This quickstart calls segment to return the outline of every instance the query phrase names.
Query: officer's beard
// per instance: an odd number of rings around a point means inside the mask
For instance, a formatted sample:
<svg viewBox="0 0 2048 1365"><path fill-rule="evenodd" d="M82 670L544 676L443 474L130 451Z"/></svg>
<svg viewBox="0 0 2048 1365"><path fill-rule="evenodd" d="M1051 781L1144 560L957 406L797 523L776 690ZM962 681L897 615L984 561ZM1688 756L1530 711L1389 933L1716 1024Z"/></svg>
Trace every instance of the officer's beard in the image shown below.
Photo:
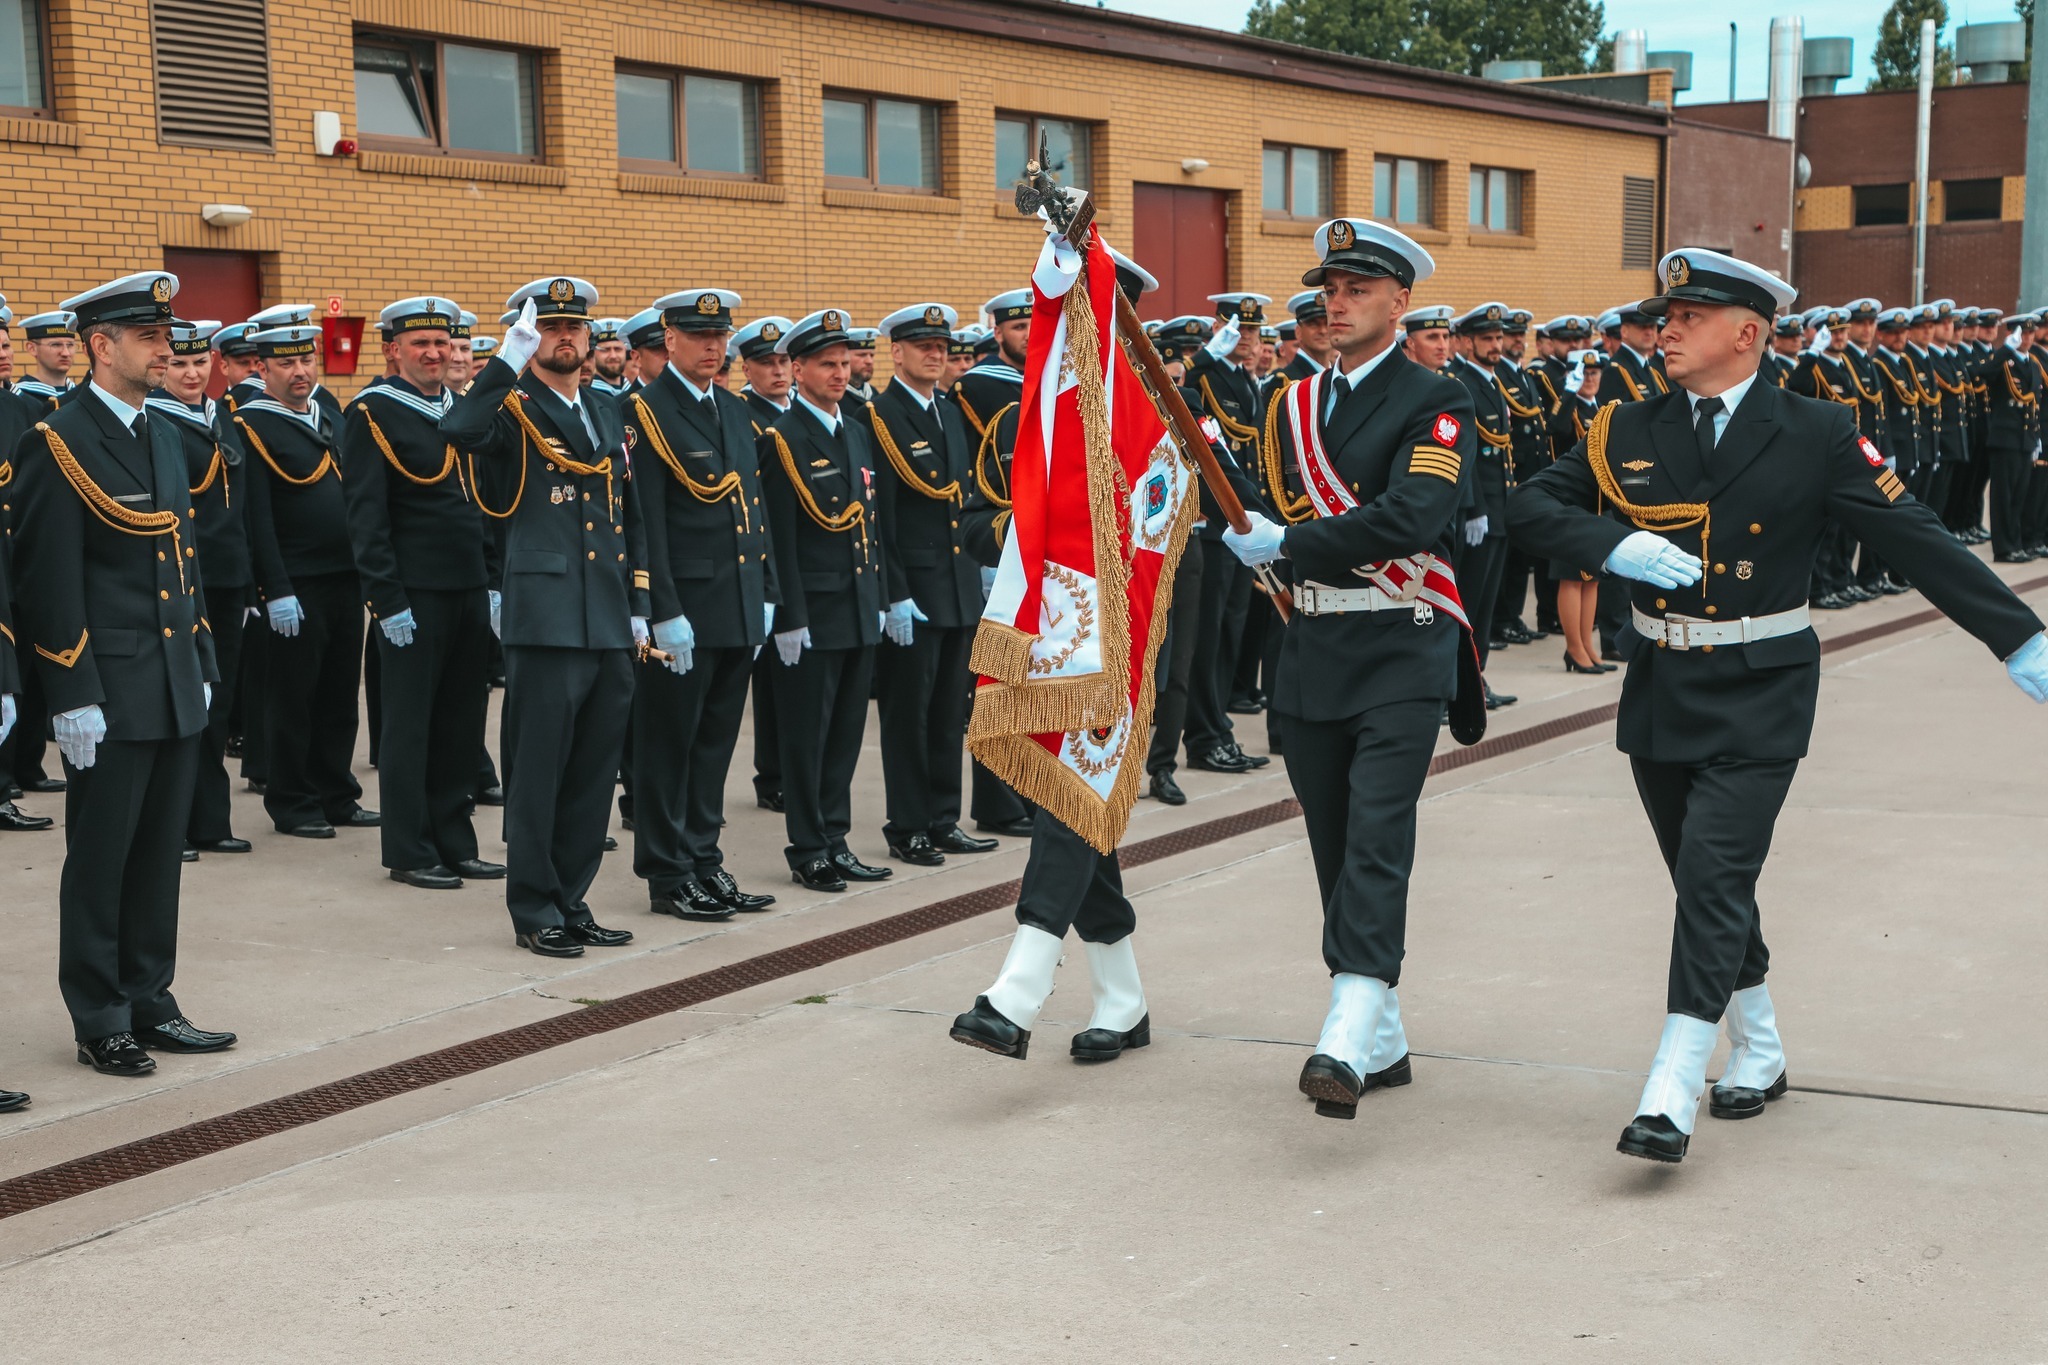
<svg viewBox="0 0 2048 1365"><path fill-rule="evenodd" d="M532 363L541 368L557 375L570 375L579 373L587 356L581 350L571 350L565 353L563 348L556 346L536 354Z"/></svg>

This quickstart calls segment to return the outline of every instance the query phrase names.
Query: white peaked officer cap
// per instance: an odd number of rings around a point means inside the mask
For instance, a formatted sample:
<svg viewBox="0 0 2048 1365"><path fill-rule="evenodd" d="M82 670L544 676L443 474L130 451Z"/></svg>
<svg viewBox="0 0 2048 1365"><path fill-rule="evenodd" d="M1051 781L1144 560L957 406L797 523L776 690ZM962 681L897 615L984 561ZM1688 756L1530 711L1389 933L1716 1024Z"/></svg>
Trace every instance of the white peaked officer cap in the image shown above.
<svg viewBox="0 0 2048 1365"><path fill-rule="evenodd" d="M1326 271L1339 270L1366 276L1391 276L1407 289L1429 278L1434 269L1434 259L1418 243L1397 230L1369 220L1339 217L1321 225L1314 235L1314 245L1321 262L1302 275L1302 285L1322 286Z"/></svg>
<svg viewBox="0 0 2048 1365"><path fill-rule="evenodd" d="M901 308L884 317L876 330L881 337L893 342L901 341L942 339L950 340L958 319L957 311L946 305L935 303L921 303Z"/></svg>

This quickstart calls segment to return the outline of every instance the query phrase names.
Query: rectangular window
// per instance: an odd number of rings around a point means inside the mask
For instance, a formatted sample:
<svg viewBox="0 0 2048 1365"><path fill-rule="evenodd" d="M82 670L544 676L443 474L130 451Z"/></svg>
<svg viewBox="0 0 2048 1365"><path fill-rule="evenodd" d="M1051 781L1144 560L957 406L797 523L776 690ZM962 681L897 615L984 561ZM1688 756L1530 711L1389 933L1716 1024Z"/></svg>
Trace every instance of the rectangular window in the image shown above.
<svg viewBox="0 0 2048 1365"><path fill-rule="evenodd" d="M757 179L761 176L760 91L755 83L723 78L621 68L616 74L616 102L620 160L710 176Z"/></svg>
<svg viewBox="0 0 2048 1365"><path fill-rule="evenodd" d="M538 60L532 52L375 34L358 34L355 47L357 130L366 145L381 144L392 149L442 151L536 160L541 149L538 122Z"/></svg>
<svg viewBox="0 0 2048 1365"><path fill-rule="evenodd" d="M43 13L43 0L0 0L0 107L37 112L46 111L48 104Z"/></svg>
<svg viewBox="0 0 2048 1365"><path fill-rule="evenodd" d="M1621 267L1625 269L1653 270L1657 259L1657 185L1655 179L1624 176L1623 182L1622 249Z"/></svg>
<svg viewBox="0 0 2048 1365"><path fill-rule="evenodd" d="M935 106L869 96L832 93L823 100L824 168L827 180L857 187L936 194L940 191L939 111Z"/></svg>
<svg viewBox="0 0 2048 1365"><path fill-rule="evenodd" d="M1522 232L1524 171L1474 166L1470 172L1469 226L1482 231L1515 234Z"/></svg>
<svg viewBox="0 0 2048 1365"><path fill-rule="evenodd" d="M1305 147L1269 145L1263 149L1262 170L1262 202L1267 216L1320 220L1328 218L1332 211L1335 154L1330 151Z"/></svg>
<svg viewBox="0 0 2048 1365"><path fill-rule="evenodd" d="M1083 189L1090 189L1091 125L1070 120L1042 119L1022 114L998 114L995 121L996 187L1006 192L1023 176L1026 163L1036 157L1042 142L1048 157L1047 168L1060 185Z"/></svg>
<svg viewBox="0 0 2048 1365"><path fill-rule="evenodd" d="M1437 170L1436 163L1408 158L1376 157L1374 165L1374 198L1373 217L1390 223L1430 227L1437 226L1435 205Z"/></svg>
<svg viewBox="0 0 2048 1365"><path fill-rule="evenodd" d="M1998 178L1971 180L1951 180L1943 182L1944 218L1948 222L1998 220L2002 215L2003 181Z"/></svg>
<svg viewBox="0 0 2048 1365"><path fill-rule="evenodd" d="M1909 223L1911 188L1908 183L1853 187L1853 226L1902 225Z"/></svg>

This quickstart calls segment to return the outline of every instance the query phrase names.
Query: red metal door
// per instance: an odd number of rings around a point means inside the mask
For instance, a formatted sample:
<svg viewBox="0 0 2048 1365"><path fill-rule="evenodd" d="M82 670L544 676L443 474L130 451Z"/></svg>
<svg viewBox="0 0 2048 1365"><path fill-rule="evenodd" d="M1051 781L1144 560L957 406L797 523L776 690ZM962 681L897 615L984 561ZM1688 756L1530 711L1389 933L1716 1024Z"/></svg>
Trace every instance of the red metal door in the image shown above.
<svg viewBox="0 0 2048 1365"><path fill-rule="evenodd" d="M1132 255L1160 280L1161 290L1145 299L1139 310L1146 318L1212 313L1207 296L1228 288L1228 197L1223 192L1176 185L1138 183L1134 185L1134 220L1131 227Z"/></svg>
<svg viewBox="0 0 2048 1365"><path fill-rule="evenodd" d="M164 268L179 277L180 287L175 306L180 317L194 321L215 320L225 325L245 320L261 309L261 260L258 253L165 247ZM219 397L226 387L217 372L209 387L210 396Z"/></svg>

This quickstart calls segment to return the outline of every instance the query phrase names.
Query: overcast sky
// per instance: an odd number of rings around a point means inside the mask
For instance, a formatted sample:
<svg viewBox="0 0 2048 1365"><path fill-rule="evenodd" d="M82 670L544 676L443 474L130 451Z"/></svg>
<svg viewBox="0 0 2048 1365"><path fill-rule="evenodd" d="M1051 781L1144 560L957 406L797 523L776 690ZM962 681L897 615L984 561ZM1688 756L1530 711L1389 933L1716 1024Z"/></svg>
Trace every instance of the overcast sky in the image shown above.
<svg viewBox="0 0 2048 1365"><path fill-rule="evenodd" d="M1643 28L1651 50L1691 50L1694 54L1694 89L1679 96L1679 104L1727 99L1730 21L1737 25L1737 99L1763 98L1765 92L1769 22L1772 17L1797 15L1803 19L1805 37L1848 37L1853 39L1856 75L1841 85L1843 92L1860 89L1871 73L1870 56L1885 3L1879 0L1723 0L1711 5L1680 5L1668 0L1605 0L1609 29ZM1107 8L1239 31L1250 0L1105 0ZM2012 0L1949 0L1952 24L2014 20Z"/></svg>

